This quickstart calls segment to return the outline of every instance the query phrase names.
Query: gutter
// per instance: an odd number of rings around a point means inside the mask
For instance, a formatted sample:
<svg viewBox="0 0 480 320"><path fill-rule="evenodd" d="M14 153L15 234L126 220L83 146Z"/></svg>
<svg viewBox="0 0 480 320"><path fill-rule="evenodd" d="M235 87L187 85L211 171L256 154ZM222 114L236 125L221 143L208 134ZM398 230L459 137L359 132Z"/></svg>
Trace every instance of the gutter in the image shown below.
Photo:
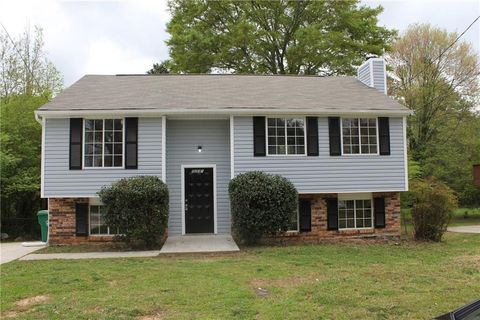
<svg viewBox="0 0 480 320"><path fill-rule="evenodd" d="M242 115L246 116L257 115L290 115L301 115L303 114L325 116L367 115L384 116L407 116L413 114L413 110L371 110L367 109L361 110L334 109L317 111L312 109L282 109L260 108L245 109L239 110L224 108L226 109L166 109L162 110L156 109L136 109L92 110L39 110L35 111L35 117L60 118L94 116L133 116L158 117L172 115L196 115L200 114L211 115Z"/></svg>
<svg viewBox="0 0 480 320"><path fill-rule="evenodd" d="M35 111L34 116L35 114L35 119L39 124L43 126L43 122L41 118L41 116L38 112L38 111L39 110Z"/></svg>

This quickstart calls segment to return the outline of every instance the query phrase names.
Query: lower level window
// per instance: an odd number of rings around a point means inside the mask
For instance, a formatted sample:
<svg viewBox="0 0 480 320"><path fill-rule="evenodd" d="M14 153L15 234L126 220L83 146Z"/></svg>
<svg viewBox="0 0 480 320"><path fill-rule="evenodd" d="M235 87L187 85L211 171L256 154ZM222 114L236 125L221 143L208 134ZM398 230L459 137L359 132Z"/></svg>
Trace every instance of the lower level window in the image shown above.
<svg viewBox="0 0 480 320"><path fill-rule="evenodd" d="M357 228L372 228L372 218L373 214L372 207L372 201L369 199L363 199L361 200L339 200L338 205L338 213L339 225L338 223L340 229Z"/></svg>
<svg viewBox="0 0 480 320"><path fill-rule="evenodd" d="M298 209L290 216L289 225L288 231L299 231L299 214Z"/></svg>
<svg viewBox="0 0 480 320"><path fill-rule="evenodd" d="M90 205L90 235L111 235L118 234L118 232L113 232L116 231L106 225L104 215L104 206L100 205Z"/></svg>

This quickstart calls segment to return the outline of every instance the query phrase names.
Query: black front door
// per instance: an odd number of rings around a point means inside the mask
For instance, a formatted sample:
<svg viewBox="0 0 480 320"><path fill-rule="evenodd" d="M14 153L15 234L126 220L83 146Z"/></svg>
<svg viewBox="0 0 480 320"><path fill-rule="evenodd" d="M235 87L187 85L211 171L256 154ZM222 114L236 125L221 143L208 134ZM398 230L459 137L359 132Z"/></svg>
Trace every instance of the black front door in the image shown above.
<svg viewBox="0 0 480 320"><path fill-rule="evenodd" d="M213 175L213 168L185 168L184 178L185 188L185 233L214 233L214 212Z"/></svg>

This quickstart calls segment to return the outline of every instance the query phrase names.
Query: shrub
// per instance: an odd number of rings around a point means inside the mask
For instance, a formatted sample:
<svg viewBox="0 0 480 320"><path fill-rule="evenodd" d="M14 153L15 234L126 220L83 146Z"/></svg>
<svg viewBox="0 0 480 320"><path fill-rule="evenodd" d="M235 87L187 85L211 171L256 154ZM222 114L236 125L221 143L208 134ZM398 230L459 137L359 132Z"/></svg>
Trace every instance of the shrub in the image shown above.
<svg viewBox="0 0 480 320"><path fill-rule="evenodd" d="M298 199L298 195L296 190L292 183L287 179L281 176L268 174L256 171L252 171L237 176L230 181L229 188L234 232L247 244L255 244L263 235L273 235L278 233L287 231L292 223L292 217L296 216Z"/></svg>
<svg viewBox="0 0 480 320"><path fill-rule="evenodd" d="M143 241L144 245L149 248L155 246L160 238L164 233L167 227L169 206L169 195L167 186L158 177L148 176L139 176L135 177L122 179L107 187L105 187L98 193L105 206L105 222L111 228L119 230L120 234L117 238L128 243Z"/></svg>
<svg viewBox="0 0 480 320"><path fill-rule="evenodd" d="M414 237L418 240L424 240L441 241L443 235L450 221L453 212L457 206L457 200L452 190L445 184L433 178L415 180L412 184L411 192L412 204L412 218L414 230Z"/></svg>

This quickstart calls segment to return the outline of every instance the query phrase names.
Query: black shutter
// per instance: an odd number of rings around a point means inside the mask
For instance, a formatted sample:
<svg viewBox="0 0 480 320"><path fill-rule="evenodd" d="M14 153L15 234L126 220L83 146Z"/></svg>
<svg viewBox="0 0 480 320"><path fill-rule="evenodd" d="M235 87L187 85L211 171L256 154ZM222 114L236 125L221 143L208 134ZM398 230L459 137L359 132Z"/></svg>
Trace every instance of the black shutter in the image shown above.
<svg viewBox="0 0 480 320"><path fill-rule="evenodd" d="M82 142L83 122L83 118L70 118L70 136L69 159L69 166L70 170L82 170Z"/></svg>
<svg viewBox="0 0 480 320"><path fill-rule="evenodd" d="M318 156L319 154L318 139L318 118L316 117L307 117L306 120L307 142L307 155L310 156Z"/></svg>
<svg viewBox="0 0 480 320"><path fill-rule="evenodd" d="M301 199L299 201L299 228L300 232L310 232L311 230L311 200Z"/></svg>
<svg viewBox="0 0 480 320"><path fill-rule="evenodd" d="M125 118L125 131L126 129L125 136L125 169L137 169L138 167L137 162L138 164L138 118Z"/></svg>
<svg viewBox="0 0 480 320"><path fill-rule="evenodd" d="M76 235L79 236L87 236L88 234L88 204L84 203L77 203L76 206Z"/></svg>
<svg viewBox="0 0 480 320"><path fill-rule="evenodd" d="M333 156L340 156L341 154L341 145L340 124L340 118L338 117L329 117L329 135L330 155Z"/></svg>
<svg viewBox="0 0 480 320"><path fill-rule="evenodd" d="M338 230L338 203L337 198L330 198L328 199L327 200L327 229L330 230Z"/></svg>
<svg viewBox="0 0 480 320"><path fill-rule="evenodd" d="M266 142L265 121L265 117L253 117L253 123L254 145L254 156L266 156Z"/></svg>
<svg viewBox="0 0 480 320"><path fill-rule="evenodd" d="M389 122L389 118L387 117L379 117L378 119L379 133L379 142L380 146L379 147L380 155L390 155L390 137Z"/></svg>
<svg viewBox="0 0 480 320"><path fill-rule="evenodd" d="M386 224L385 217L385 199L383 198L374 198L374 212L375 224L375 228L384 228Z"/></svg>

